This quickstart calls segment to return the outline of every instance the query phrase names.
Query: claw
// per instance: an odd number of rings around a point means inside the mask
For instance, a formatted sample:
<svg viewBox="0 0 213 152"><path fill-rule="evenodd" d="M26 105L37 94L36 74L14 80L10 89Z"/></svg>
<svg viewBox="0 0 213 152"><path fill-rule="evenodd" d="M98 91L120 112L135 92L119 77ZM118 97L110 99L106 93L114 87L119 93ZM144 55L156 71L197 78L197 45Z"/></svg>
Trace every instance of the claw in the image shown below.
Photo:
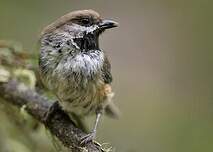
<svg viewBox="0 0 213 152"><path fill-rule="evenodd" d="M81 138L81 145L87 144L88 143L95 139L96 134L97 133L94 132L90 133L86 135Z"/></svg>

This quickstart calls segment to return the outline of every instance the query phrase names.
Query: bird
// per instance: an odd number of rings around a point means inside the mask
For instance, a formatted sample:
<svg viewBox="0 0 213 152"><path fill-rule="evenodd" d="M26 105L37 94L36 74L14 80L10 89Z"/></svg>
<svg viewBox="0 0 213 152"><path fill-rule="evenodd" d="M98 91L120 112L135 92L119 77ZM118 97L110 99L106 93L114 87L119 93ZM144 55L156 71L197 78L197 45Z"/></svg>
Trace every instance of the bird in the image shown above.
<svg viewBox="0 0 213 152"><path fill-rule="evenodd" d="M81 143L85 144L95 139L97 127L101 116L105 113L114 117L118 117L118 109L115 105L112 99L113 99L114 93L111 86L112 82L111 65L107 55L99 46L99 36L106 30L113 28L118 27L118 23L112 20L102 18L99 13L93 10L76 10L68 13L60 17L43 29L40 36L39 43L40 54L39 55L39 73L42 81L45 87L55 94L58 100L57 102L64 112L68 114L72 113L80 117L85 117L91 115L96 115L96 117L92 131L81 139Z"/></svg>

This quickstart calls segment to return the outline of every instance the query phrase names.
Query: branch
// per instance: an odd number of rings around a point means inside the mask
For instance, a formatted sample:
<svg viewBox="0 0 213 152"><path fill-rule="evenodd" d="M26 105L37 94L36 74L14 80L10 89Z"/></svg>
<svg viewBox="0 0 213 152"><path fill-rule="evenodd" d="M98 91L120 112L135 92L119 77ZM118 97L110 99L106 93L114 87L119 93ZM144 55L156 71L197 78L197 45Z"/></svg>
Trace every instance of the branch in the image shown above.
<svg viewBox="0 0 213 152"><path fill-rule="evenodd" d="M22 107L25 106L26 111L39 121L45 125L50 131L51 133L57 137L61 141L63 145L72 151L77 152L85 151L90 152L103 152L103 151L100 146L92 142L90 142L83 147L80 145L80 141L81 137L85 136L85 133L80 130L81 129L76 128L74 124L64 112L60 110L53 114L49 122L45 124L44 119L45 115L50 107L52 103L48 101L48 99L36 92L32 90L31 90L26 86L25 85L14 80L10 80L9 82L5 83L0 83L0 97L12 104L18 107Z"/></svg>

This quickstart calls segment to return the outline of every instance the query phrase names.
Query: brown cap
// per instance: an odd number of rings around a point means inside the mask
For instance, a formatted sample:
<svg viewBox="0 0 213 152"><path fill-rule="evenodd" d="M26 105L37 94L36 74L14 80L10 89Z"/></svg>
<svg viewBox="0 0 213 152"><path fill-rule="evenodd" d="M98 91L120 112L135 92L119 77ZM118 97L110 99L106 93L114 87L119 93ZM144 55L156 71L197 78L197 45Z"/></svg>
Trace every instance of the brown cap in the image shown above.
<svg viewBox="0 0 213 152"><path fill-rule="evenodd" d="M92 10L76 10L78 11L73 11L69 13L64 15L65 16L62 16L52 23L46 27L42 30L41 35L52 32L53 31L59 27L63 25L69 21L77 17L92 16L94 18L95 18L99 19L100 17L100 16L96 11Z"/></svg>

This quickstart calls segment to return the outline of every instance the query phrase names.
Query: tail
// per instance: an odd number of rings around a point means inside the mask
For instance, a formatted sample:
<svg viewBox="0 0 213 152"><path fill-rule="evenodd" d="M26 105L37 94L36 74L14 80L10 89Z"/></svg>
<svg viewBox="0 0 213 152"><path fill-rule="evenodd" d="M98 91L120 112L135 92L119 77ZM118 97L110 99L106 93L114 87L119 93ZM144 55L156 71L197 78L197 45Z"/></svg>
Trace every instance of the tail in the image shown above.
<svg viewBox="0 0 213 152"><path fill-rule="evenodd" d="M106 115L112 118L117 119L119 118L121 114L120 111L116 105L112 102L110 102L110 104L105 107L105 111Z"/></svg>

